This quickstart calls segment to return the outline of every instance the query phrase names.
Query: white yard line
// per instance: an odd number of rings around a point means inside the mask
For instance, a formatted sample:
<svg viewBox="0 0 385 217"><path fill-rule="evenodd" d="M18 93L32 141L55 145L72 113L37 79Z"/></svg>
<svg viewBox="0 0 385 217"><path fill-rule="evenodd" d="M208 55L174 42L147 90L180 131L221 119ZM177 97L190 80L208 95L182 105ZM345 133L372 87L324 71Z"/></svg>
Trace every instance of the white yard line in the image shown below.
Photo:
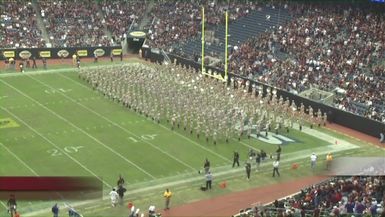
<svg viewBox="0 0 385 217"><path fill-rule="evenodd" d="M193 167L167 152L150 142L142 139L137 135L134 133L130 131L106 117L91 109L79 102L78 102L71 97L67 96L65 93L61 92L58 93L60 94L69 100L85 109L90 112L105 120L114 126L135 137L145 143L149 144L150 146L164 154L178 162L186 167L192 169L190 170L196 171L196 168ZM28 76L28 77L37 82L49 88L54 88L46 83L41 81L37 79L32 76Z"/></svg>
<svg viewBox="0 0 385 217"><path fill-rule="evenodd" d="M143 188L133 188L136 190L127 190L126 195L138 194L139 193L152 192L158 189L162 189L167 188L190 184L200 180L201 180L203 183L204 179L203 175L197 175L197 176L170 182L156 184L156 185L150 183ZM243 167L239 167L237 168L230 168L229 170L218 172L213 174L216 180L220 177L226 177L230 175L236 176L235 175L239 176L239 173L245 172ZM285 163L280 169L282 174L282 171L291 170L291 165L290 163L294 162L299 163L297 162L303 161L307 159L307 157L300 156L296 156L289 159L284 159L280 162ZM272 174L271 166L272 168L271 161L262 163L260 170L257 174ZM82 206L90 204L91 206L95 206L95 203L104 201L109 200L109 197L105 197L104 199L100 200L85 201L73 204L73 208L74 207ZM33 216L37 216L50 211L47 209L43 210L39 210L24 214L23 216L29 217ZM347 151L346 147L336 152ZM325 150L321 153L327 153L329 152L325 146ZM337 157L339 155L338 153L333 156ZM106 204L102 204L103 207ZM310 159L309 162L310 165Z"/></svg>
<svg viewBox="0 0 385 217"><path fill-rule="evenodd" d="M42 104L40 102L29 96L15 87L8 83L3 80L0 80L2 83L13 89L20 94L31 100L45 109L63 121L75 128L80 132L81 132L86 135L93 140L119 157L133 166L153 179L157 178L148 172L146 171L138 165L133 162L129 160L119 153L93 136L88 133L74 124L52 110L48 108Z"/></svg>
<svg viewBox="0 0 385 217"><path fill-rule="evenodd" d="M246 147L250 148L254 150L261 151L259 149L247 144L241 140L241 141L236 140L238 139L233 138L233 140L245 146Z"/></svg>
<svg viewBox="0 0 385 217"><path fill-rule="evenodd" d="M1 200L0 203L5 209L9 209L8 208L5 203L4 204Z"/></svg>
<svg viewBox="0 0 385 217"><path fill-rule="evenodd" d="M31 130L42 138L57 149L62 153L72 160L80 166L85 170L94 176L101 181L107 186L110 188L113 187L107 183L93 172L77 160L71 156L56 144L46 137L39 132L31 126L16 115L8 110L8 109L1 107L0 108L2 109L29 128Z"/></svg>
<svg viewBox="0 0 385 217"><path fill-rule="evenodd" d="M0 74L0 78L5 77L12 77L30 75L49 74L64 72L73 71L77 71L78 69L74 67L68 67L66 68L51 69L43 70L31 71L27 71L23 73L18 72L2 73ZM108 64L104 64L93 66L85 66L81 68L98 68L104 66L110 66L126 64L136 64L136 62L118 62L120 63Z"/></svg>
<svg viewBox="0 0 385 217"><path fill-rule="evenodd" d="M0 146L1 146L5 149L14 157L27 168L36 176L39 176L35 170L34 170L27 164L14 153L9 149L2 143L0 141Z"/></svg>
<svg viewBox="0 0 385 217"><path fill-rule="evenodd" d="M225 157L207 148L196 142L185 136L184 135L170 129L166 127L162 124L159 124L159 126L175 134L179 135L179 136L184 138L192 143L197 146L205 150L206 151L210 152L211 154L215 155L220 158L228 162L232 162L232 161ZM83 87L87 89L88 90L90 90L90 87L87 86L80 83L80 82L73 79L67 76L65 76L61 74L58 74L61 76L77 84L78 85Z"/></svg>
<svg viewBox="0 0 385 217"><path fill-rule="evenodd" d="M49 74L61 72L70 71L70 70L74 71L77 69L71 68L62 68L58 69L54 69L44 70L32 71L23 73L17 72L6 73L0 74L0 78L7 77L25 76L25 75L29 74L33 75L44 74Z"/></svg>

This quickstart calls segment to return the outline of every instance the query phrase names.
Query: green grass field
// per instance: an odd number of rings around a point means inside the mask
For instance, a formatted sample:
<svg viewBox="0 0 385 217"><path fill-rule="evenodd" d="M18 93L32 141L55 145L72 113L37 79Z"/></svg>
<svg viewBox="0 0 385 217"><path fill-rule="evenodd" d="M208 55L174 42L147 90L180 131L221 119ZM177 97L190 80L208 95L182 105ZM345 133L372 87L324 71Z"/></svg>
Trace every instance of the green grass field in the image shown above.
<svg viewBox="0 0 385 217"><path fill-rule="evenodd" d="M169 187L174 191L173 206L179 204L282 181L293 179L313 174L308 167L308 158L311 152L316 151L322 158L330 149L338 155L356 155L377 156L385 154L382 150L325 130L320 131L307 129L302 132L295 130L281 134L291 140L284 143L282 161L287 163L283 166L283 176L279 179L270 178L271 161L263 163L261 172L254 174L250 182L246 182L243 166L232 170L232 154L235 149L240 152L242 165L250 148L261 149L273 154L278 145L264 142L254 139L233 140L227 144L222 140L216 146L179 129L173 132L165 121L158 124L129 110L121 105L104 97L79 79L75 69L66 69L48 73L27 73L11 76L4 74L0 76L0 120L8 123L0 126L0 176L96 176L103 180L105 193L104 200L93 201L89 203L78 201L67 201L85 216L111 216L126 215L128 209L121 207L111 209L107 194L116 183L119 174L123 175L127 184L127 201L132 201L145 211L151 203L162 209L163 201L161 195L165 187ZM211 162L215 181L226 180L230 183L226 190L214 189L211 193L201 192L197 189L203 182L203 176L196 172L202 168L206 156ZM29 201L20 201L18 207L23 216L50 216L50 208L54 202ZM290 162L303 162L303 166L294 172L284 172L290 166ZM0 216L6 216L4 201L0 205ZM337 138L341 140L339 145L333 144ZM62 204L62 212L65 212Z"/></svg>

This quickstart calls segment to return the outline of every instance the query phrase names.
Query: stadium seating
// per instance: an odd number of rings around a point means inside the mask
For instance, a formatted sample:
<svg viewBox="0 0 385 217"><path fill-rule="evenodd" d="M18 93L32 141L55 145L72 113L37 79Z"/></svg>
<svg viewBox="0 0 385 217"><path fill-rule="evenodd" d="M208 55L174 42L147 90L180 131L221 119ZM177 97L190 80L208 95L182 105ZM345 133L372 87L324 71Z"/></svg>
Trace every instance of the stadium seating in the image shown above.
<svg viewBox="0 0 385 217"><path fill-rule="evenodd" d="M302 214L313 217L315 210L319 210L320 216L375 216L385 215L384 202L384 187L385 181L383 176L373 177L337 177L315 185L302 190L297 194L280 199L260 207L247 208L234 216L293 216L299 216ZM348 208L351 203L354 208L350 213Z"/></svg>
<svg viewBox="0 0 385 217"><path fill-rule="evenodd" d="M103 25L100 13L97 6L93 1L88 0L86 1L39 1L39 5L41 10L41 15L44 21L45 27L47 29L51 43L55 47L66 47L97 46L110 45L110 42L105 34L103 30Z"/></svg>
<svg viewBox="0 0 385 217"><path fill-rule="evenodd" d="M1 13L0 22L0 47L3 48L44 47L45 43L41 36L41 32L37 26L36 21L36 15L33 9L31 2L23 1L2 1L0 8Z"/></svg>
<svg viewBox="0 0 385 217"><path fill-rule="evenodd" d="M100 8L103 13L104 23L107 29L111 34L114 41L116 45L124 36L129 30L129 28L135 21L136 25L139 19L140 21L142 13L145 11L145 6L147 6L140 1L104 1L99 3Z"/></svg>
<svg viewBox="0 0 385 217"><path fill-rule="evenodd" d="M354 112L385 123L385 111L381 105L385 100L385 82L382 78L385 67L383 63L385 55L383 30L385 21L383 14L376 14L369 10L358 8L352 8L346 11L336 5L316 6L292 5L290 9L294 18L289 23L264 34L259 34L248 40L232 53L230 63L230 69L234 72L278 87L295 93L299 93L315 85L320 89L333 92L336 87L346 90L346 94L337 102L340 109Z"/></svg>
<svg viewBox="0 0 385 217"><path fill-rule="evenodd" d="M149 31L149 45L192 59L198 60L201 50L201 4L206 6L206 29L213 31L215 40L206 43L206 55L223 59L224 47L224 13L227 9L230 13L229 38L229 68L231 72L279 87L290 92L299 93L314 86L322 90L332 92L338 88L346 91L335 99L334 104L337 108L355 113L385 123L385 21L383 13L378 13L371 8L362 8L323 4L324 5L302 4L274 5L256 2L234 1L222 1L214 3L206 1L189 2L177 0L155 2L148 9L151 19L155 21ZM137 26L143 18L148 6L139 1L63 1L6 1L1 5L0 32L0 44L2 48L35 47L44 47L48 45L54 47L104 46L117 45L131 26Z"/></svg>

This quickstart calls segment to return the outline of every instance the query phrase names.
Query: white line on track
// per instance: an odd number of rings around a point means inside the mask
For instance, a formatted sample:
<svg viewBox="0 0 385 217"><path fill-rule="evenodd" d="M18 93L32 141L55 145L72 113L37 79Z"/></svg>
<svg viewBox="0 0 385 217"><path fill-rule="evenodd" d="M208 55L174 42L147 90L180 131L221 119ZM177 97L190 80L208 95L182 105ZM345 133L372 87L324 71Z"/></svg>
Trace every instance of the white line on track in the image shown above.
<svg viewBox="0 0 385 217"><path fill-rule="evenodd" d="M113 153L118 156L122 159L130 164L153 179L157 178L156 177L152 175L139 166L133 162L129 160L119 153L93 136L88 133L74 124L52 110L48 108L42 104L40 102L29 96L12 85L7 82L3 81L5 80L0 80L2 83L13 89L20 94L36 103L60 119L78 130L84 134Z"/></svg>
<svg viewBox="0 0 385 217"><path fill-rule="evenodd" d="M170 129L161 124L159 124L159 126L167 130L184 138L192 143L197 146L211 153L228 162L232 162L232 161L225 157L207 148L196 142L185 136L184 135L177 132L173 131ZM84 85L77 81L67 76L65 76L61 74L58 74L62 77L75 83L76 84L85 88L88 90L90 90L90 88L88 86Z"/></svg>
<svg viewBox="0 0 385 217"><path fill-rule="evenodd" d="M135 137L136 137L145 143L149 144L150 146L164 154L178 162L186 167L190 168L191 170L196 171L196 168L195 168L179 159L173 155L165 151L154 144L148 141L142 139L137 135L131 131L125 128L124 128L119 124L113 121L90 108L78 102L71 97L61 92L60 93L61 95L76 104L82 107L90 112L107 121L108 123L108 127L112 127L114 126ZM39 83L49 88L54 88L48 84L37 79L31 76L27 76ZM88 126L86 129L88 130Z"/></svg>
<svg viewBox="0 0 385 217"><path fill-rule="evenodd" d="M153 192L157 189L162 189L168 187L173 187L177 188L178 186L190 184L203 179L201 176L196 176L194 177L190 177L185 179L173 181L165 183L153 184L148 184L147 187L141 188L134 188L134 190L129 190L125 193L128 195L137 194L139 193L142 194L148 192ZM244 169L241 167L237 168L233 168L223 171L215 173L216 180L220 181L225 178L239 177L243 175L240 174L244 174ZM300 163L301 165L305 165L307 157L299 156L295 156L294 158L286 159L282 160L283 165L280 169L281 173L288 170L291 170L292 162ZM88 205L95 206L95 203L100 203L99 207L105 206L104 201L109 199L109 197L105 197L104 199L100 200L85 201L77 204L73 204L74 207ZM271 174L271 167L270 162L266 162L261 165L259 172L257 172L258 176L262 174ZM42 210L39 210L24 214L26 216L38 216L43 214L41 213L46 213L50 211L46 209ZM336 157L343 154L338 153L334 155ZM136 180L134 182L138 184L139 180ZM326 153L328 152L325 148L324 152ZM344 151L343 149L339 151Z"/></svg>
<svg viewBox="0 0 385 217"><path fill-rule="evenodd" d="M27 168L36 176L39 176L35 170L34 170L27 164L14 153L9 149L2 143L0 141L0 146L1 146L5 149L14 157Z"/></svg>
<svg viewBox="0 0 385 217"><path fill-rule="evenodd" d="M107 186L111 188L112 186L107 183L100 178L93 172L77 160L71 156L66 152L59 147L59 146L43 135L31 126L25 122L20 118L16 115L5 108L1 107L0 108L2 109L8 113L16 119L22 123L46 141L57 149L59 150L65 155L76 163L88 172L104 183Z"/></svg>

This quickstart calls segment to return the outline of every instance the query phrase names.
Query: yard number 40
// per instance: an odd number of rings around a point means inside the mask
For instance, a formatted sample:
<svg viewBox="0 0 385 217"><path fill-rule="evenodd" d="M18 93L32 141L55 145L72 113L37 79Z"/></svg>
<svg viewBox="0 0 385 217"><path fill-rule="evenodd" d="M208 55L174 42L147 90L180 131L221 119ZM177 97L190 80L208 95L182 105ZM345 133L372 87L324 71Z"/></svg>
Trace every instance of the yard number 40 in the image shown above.
<svg viewBox="0 0 385 217"><path fill-rule="evenodd" d="M128 138L128 139L135 143L139 142L138 141L138 139L147 140L154 140L157 135L158 134L146 134L142 135L137 137L139 138L129 137Z"/></svg>
<svg viewBox="0 0 385 217"><path fill-rule="evenodd" d="M57 149L50 149L46 151L50 154L52 154L50 155L54 157L57 156L61 156L63 151L65 151L63 152L65 152L70 154L80 152L78 151L82 148L84 148L84 146L66 146L62 151Z"/></svg>

